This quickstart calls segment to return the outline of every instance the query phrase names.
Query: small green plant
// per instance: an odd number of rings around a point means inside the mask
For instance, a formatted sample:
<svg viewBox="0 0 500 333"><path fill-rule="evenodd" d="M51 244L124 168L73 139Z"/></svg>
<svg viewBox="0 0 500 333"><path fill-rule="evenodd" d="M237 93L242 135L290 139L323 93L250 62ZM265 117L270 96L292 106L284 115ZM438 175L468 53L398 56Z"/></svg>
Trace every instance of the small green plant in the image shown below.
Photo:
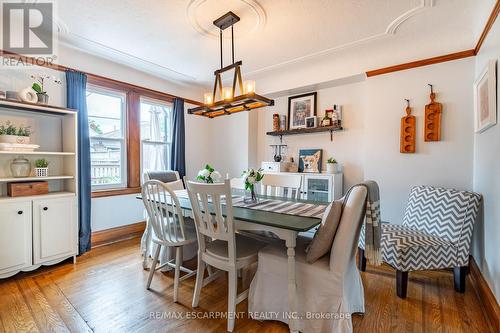
<svg viewBox="0 0 500 333"><path fill-rule="evenodd" d="M327 161L328 164L335 164L338 162L332 157L330 157Z"/></svg>
<svg viewBox="0 0 500 333"><path fill-rule="evenodd" d="M31 135L31 128L30 126L24 127L22 126L18 128L13 125L10 121L8 121L4 124L0 125L0 135L14 135L28 137Z"/></svg>
<svg viewBox="0 0 500 333"><path fill-rule="evenodd" d="M47 168L49 164L49 163L50 162L45 159L37 159L35 162L35 167L38 168Z"/></svg>

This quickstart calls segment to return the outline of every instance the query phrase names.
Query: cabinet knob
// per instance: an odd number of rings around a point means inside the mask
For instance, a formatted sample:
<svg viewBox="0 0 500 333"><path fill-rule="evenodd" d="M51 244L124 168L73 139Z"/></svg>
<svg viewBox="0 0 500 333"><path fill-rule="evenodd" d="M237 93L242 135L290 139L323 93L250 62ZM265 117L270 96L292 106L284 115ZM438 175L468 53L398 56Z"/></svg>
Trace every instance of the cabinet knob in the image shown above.
<svg viewBox="0 0 500 333"><path fill-rule="evenodd" d="M24 214L23 213L23 211L18 211L17 213L20 215Z"/></svg>
<svg viewBox="0 0 500 333"><path fill-rule="evenodd" d="M46 211L48 210L48 207L43 207L43 210Z"/></svg>

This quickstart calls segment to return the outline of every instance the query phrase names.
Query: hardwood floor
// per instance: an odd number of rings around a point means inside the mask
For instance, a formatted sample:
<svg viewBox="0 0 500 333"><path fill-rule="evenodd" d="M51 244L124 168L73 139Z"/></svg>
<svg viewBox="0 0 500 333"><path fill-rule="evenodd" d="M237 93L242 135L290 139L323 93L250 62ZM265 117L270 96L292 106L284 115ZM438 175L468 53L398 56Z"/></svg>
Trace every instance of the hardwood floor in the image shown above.
<svg viewBox="0 0 500 333"><path fill-rule="evenodd" d="M147 272L142 269L138 238L94 249L89 253L79 258L76 265L68 262L29 273L22 273L13 278L0 281L0 332L143 332L225 332L226 320L219 318L204 318L209 315L208 310L226 312L227 302L227 283L224 276L203 288L199 308L193 310L190 306L194 287L194 278L182 282L179 292L180 303L172 303L173 279L171 274L157 273L152 284L153 291L145 291ZM466 294L461 294L454 292L452 272L441 271L410 274L407 299L401 300L395 296L395 272L389 267L376 268L368 266L366 272L362 274L365 288L366 304L366 315L353 315L354 332L490 332L479 302L468 277ZM235 332L288 332L288 326L278 322L261 322L245 318L236 320ZM167 310L171 316L195 315L204 319L167 318L164 314ZM237 307L237 311L245 311L248 305L245 301Z"/></svg>

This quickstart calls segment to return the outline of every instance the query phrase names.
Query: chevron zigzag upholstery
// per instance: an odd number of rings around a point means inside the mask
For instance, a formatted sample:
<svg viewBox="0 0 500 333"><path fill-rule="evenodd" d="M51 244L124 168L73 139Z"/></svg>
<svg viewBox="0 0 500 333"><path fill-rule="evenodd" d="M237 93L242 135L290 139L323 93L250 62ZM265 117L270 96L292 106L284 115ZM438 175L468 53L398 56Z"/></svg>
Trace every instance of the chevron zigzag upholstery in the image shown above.
<svg viewBox="0 0 500 333"><path fill-rule="evenodd" d="M411 190L402 225L382 223L382 237L381 242L384 261L400 271L408 271L457 267L468 265L469 254L472 236L473 225L477 215L481 198L479 194L464 191L426 186L417 186ZM364 239L360 236L359 247L364 250Z"/></svg>

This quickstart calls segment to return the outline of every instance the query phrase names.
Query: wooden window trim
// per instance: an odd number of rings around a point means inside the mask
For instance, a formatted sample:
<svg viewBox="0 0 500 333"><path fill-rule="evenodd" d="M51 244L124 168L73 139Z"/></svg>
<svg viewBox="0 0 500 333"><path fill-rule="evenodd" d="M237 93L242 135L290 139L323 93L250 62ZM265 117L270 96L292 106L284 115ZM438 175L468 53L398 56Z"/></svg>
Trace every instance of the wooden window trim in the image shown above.
<svg viewBox="0 0 500 333"><path fill-rule="evenodd" d="M126 195L133 194L137 194L141 192L141 187L135 187L133 188L129 188L113 189L96 191L92 192L91 198L95 198L108 197L113 196Z"/></svg>
<svg viewBox="0 0 500 333"><path fill-rule="evenodd" d="M100 190L94 190L92 193L92 198L97 198L141 193L141 144L140 121L140 105L141 97L149 98L155 100L172 103L175 97L152 90L126 84L110 79L99 77L88 77L88 84L113 90L122 92L126 94L126 109L125 113L126 121L125 129L126 137L125 137L127 156L126 162L127 168L127 187L123 188Z"/></svg>

